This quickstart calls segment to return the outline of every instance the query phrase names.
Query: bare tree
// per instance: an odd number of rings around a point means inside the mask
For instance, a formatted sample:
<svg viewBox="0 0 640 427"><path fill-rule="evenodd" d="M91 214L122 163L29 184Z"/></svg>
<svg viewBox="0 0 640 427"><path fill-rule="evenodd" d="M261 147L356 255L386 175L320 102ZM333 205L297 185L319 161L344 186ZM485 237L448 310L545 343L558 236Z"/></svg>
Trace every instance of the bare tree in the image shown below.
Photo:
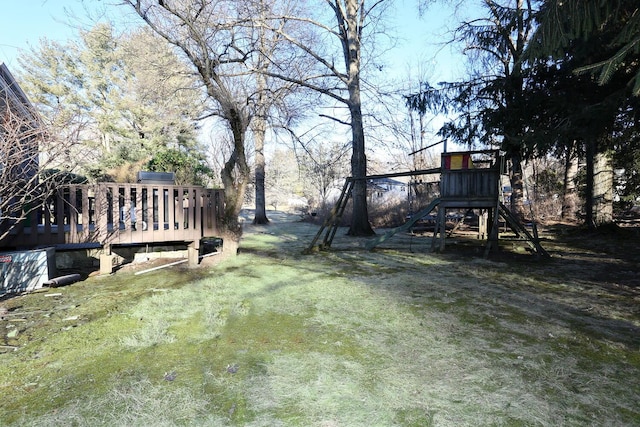
<svg viewBox="0 0 640 427"><path fill-rule="evenodd" d="M299 0L242 0L247 10L247 16L253 17L247 24L247 31L252 32L256 40L257 53L251 65L256 78L255 113L251 123L251 128L255 150L255 208L254 224L268 224L266 213L265 180L265 164L264 147L267 131L272 130L272 137L276 137L283 128L288 135L291 130L291 126L311 110L310 106L314 101L303 95L305 89L296 83L270 77L268 73L294 65L298 73L309 74L301 70L311 70L315 64L307 55L292 47L280 33L300 31L302 25L297 21L288 18L301 9ZM276 27L279 31L269 31Z"/></svg>
<svg viewBox="0 0 640 427"><path fill-rule="evenodd" d="M375 30L375 24L384 9L385 0L377 0L370 3L363 0L320 0L314 16L310 9L298 11L298 15L285 17L300 23L296 33L278 27L269 29L279 35L297 49L315 61L316 66L312 75L305 70L302 74L293 63L286 67L276 64L277 72L269 71L268 75L292 82L313 90L328 97L348 109L348 120L341 117L331 117L336 121L351 126L352 151L351 164L352 176L355 180L353 191L353 211L349 234L356 236L364 236L374 234L368 219L366 184L367 162L365 151L365 139L361 93L362 82L361 75L363 64L363 43L367 35L372 35Z"/></svg>
<svg viewBox="0 0 640 427"><path fill-rule="evenodd" d="M241 230L237 220L250 179L250 169L246 149L246 143L249 130L253 130L257 161L256 176L260 189L262 206L264 210L264 166L263 147L266 128L266 118L273 102L280 99L281 87L277 88L266 79L267 73L255 74L256 69L263 70L270 64L263 59L265 54L275 57L272 43L277 43L280 37L267 37L262 29L267 27L257 25L275 3L267 0L224 1L191 0L187 1L167 0L122 0L128 5L157 33L179 49L193 67L202 83L213 108L212 114L225 122L231 134L232 143L221 173L221 179L225 189L225 208L224 221L227 237L237 243ZM258 222L267 221L266 215L261 216ZM284 94L289 90L285 87Z"/></svg>
<svg viewBox="0 0 640 427"><path fill-rule="evenodd" d="M439 166L439 148L435 148L443 142L439 136L437 141L434 126L437 115L428 116L426 111L420 111L409 108L406 104L406 93L411 93L421 88L424 82L428 81L427 74L419 67L412 67L395 92L386 95L397 103L382 106L387 110L380 116L385 117L385 122L380 124L389 131L382 133L393 137L386 137L387 142L383 144L389 150L388 165L392 170L419 170Z"/></svg>
<svg viewBox="0 0 640 427"><path fill-rule="evenodd" d="M315 207L323 210L327 208L327 204L332 190L339 190L342 185L341 179L347 172L348 166L345 155L350 147L333 142L322 144L318 144L312 147L308 147L298 160L303 174L308 178L306 184L313 192L311 192L311 198Z"/></svg>
<svg viewBox="0 0 640 427"><path fill-rule="evenodd" d="M279 81L275 85L273 79L268 78L267 73L274 63L283 58L280 53L282 41L281 37L275 33L270 33L265 29L271 26L282 27L286 25L286 20L280 19L275 22L268 22L274 16L276 7L288 11L288 1L264 0L246 0L247 15L253 15L253 20L247 25L255 34L258 50L254 67L258 71L254 74L256 79L255 112L251 125L255 151L255 205L254 224L267 224L269 221L266 214L265 176L265 161L264 148L270 113L274 113L278 106L293 90L292 84Z"/></svg>
<svg viewBox="0 0 640 427"><path fill-rule="evenodd" d="M245 140L253 114L252 91L253 86L249 84L249 74L245 65L255 48L252 38L243 30L250 17L246 16L234 1L211 2L203 0L177 1L124 0L153 30L179 49L195 69L213 106L213 114L225 121L232 136L232 146L221 172L221 177L225 190L224 228L222 236L226 244L237 245L241 232L238 217L250 177L250 170L245 150Z"/></svg>
<svg viewBox="0 0 640 427"><path fill-rule="evenodd" d="M311 210L325 210L331 201L330 197L333 189L339 191L344 185L344 177L348 175L349 169L347 158L350 148L349 144L336 140L333 136L335 132L333 123L323 123L299 135L291 133L293 140L293 152L296 158L303 193L308 200Z"/></svg>
<svg viewBox="0 0 640 427"><path fill-rule="evenodd" d="M72 170L72 160L68 154L72 151L77 131L73 131L71 120L66 128L67 132L53 133L48 132L50 117L43 119L38 115L22 91L12 78L4 65L0 64L2 76L11 78L10 85L6 85L8 79L0 78L0 246L4 246L7 238L17 227L25 226L25 221L31 212L39 208L46 199L52 195Z"/></svg>

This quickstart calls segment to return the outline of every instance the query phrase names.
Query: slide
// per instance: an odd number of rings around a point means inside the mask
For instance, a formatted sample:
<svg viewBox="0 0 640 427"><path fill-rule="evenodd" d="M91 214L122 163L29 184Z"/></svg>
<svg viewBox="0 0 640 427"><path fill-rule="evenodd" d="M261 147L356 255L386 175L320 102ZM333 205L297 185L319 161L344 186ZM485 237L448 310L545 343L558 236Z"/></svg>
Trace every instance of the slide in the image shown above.
<svg viewBox="0 0 640 427"><path fill-rule="evenodd" d="M378 245L383 242L390 238L397 233L400 232L409 230L416 222L423 218L427 215L440 203L440 199L436 197L429 205L412 216L407 222L400 226L392 229L383 235L374 238L366 244L366 249L371 250Z"/></svg>

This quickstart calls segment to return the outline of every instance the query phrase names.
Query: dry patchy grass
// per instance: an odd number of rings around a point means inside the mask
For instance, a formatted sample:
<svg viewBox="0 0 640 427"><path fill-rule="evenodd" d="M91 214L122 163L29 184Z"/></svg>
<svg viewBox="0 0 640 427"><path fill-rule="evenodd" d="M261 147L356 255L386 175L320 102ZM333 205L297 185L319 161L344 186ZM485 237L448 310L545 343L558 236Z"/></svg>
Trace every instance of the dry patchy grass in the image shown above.
<svg viewBox="0 0 640 427"><path fill-rule="evenodd" d="M600 246L584 247L559 239L547 241L554 258L540 263L506 251L489 261L477 257L473 248L436 255L427 253L428 243L406 235L374 252L359 250L362 242L337 235L334 251L305 256L301 253L317 229L309 224L292 222L247 227L240 255L205 270L170 269L139 276L124 272L109 278L90 280L57 290L59 298L36 293L2 302L15 317L0 323L5 343L18 348L0 355L0 418L5 425L160 425L326 426L639 425L640 377L638 291L625 278L639 269L629 254L617 257L609 241L605 255ZM618 266L619 275L592 276L611 266Z"/></svg>

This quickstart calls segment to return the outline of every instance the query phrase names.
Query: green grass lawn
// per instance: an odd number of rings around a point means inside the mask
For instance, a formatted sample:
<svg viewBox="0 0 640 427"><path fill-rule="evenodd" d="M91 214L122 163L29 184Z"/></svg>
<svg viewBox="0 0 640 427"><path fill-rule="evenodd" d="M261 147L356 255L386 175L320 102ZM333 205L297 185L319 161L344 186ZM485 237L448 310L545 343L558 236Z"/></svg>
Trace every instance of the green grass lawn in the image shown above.
<svg viewBox="0 0 640 427"><path fill-rule="evenodd" d="M156 426L193 425L220 426L485 426L609 426L640 425L640 318L638 289L625 282L625 271L637 278L637 264L589 249L573 250L560 241L549 241L552 260L537 262L523 256L489 261L466 253L428 254L417 240L387 247L371 252L359 250L338 234L334 251L301 255L317 228L305 223L280 223L267 226L247 226L239 255L210 267L190 270L179 266L135 276L129 271L3 301L10 315L0 322L0 397L0 426ZM593 276L608 269L619 271L621 276Z"/></svg>

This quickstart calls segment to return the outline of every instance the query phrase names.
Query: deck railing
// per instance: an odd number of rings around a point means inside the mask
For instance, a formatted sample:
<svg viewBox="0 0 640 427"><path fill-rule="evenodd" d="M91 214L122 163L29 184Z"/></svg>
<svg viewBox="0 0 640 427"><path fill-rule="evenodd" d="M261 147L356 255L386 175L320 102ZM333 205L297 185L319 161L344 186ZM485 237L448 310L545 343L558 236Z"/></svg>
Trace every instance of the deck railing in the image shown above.
<svg viewBox="0 0 640 427"><path fill-rule="evenodd" d="M0 248L14 247L19 248L28 247L90 244L101 245L151 243L185 241L192 242L204 237L213 237L219 235L219 222L222 215L224 200L223 191L218 189L207 189L197 186L182 186L159 184L134 184L100 183L93 185L68 185L61 188L43 203L28 213L26 219L14 225L7 237L0 242Z"/></svg>

